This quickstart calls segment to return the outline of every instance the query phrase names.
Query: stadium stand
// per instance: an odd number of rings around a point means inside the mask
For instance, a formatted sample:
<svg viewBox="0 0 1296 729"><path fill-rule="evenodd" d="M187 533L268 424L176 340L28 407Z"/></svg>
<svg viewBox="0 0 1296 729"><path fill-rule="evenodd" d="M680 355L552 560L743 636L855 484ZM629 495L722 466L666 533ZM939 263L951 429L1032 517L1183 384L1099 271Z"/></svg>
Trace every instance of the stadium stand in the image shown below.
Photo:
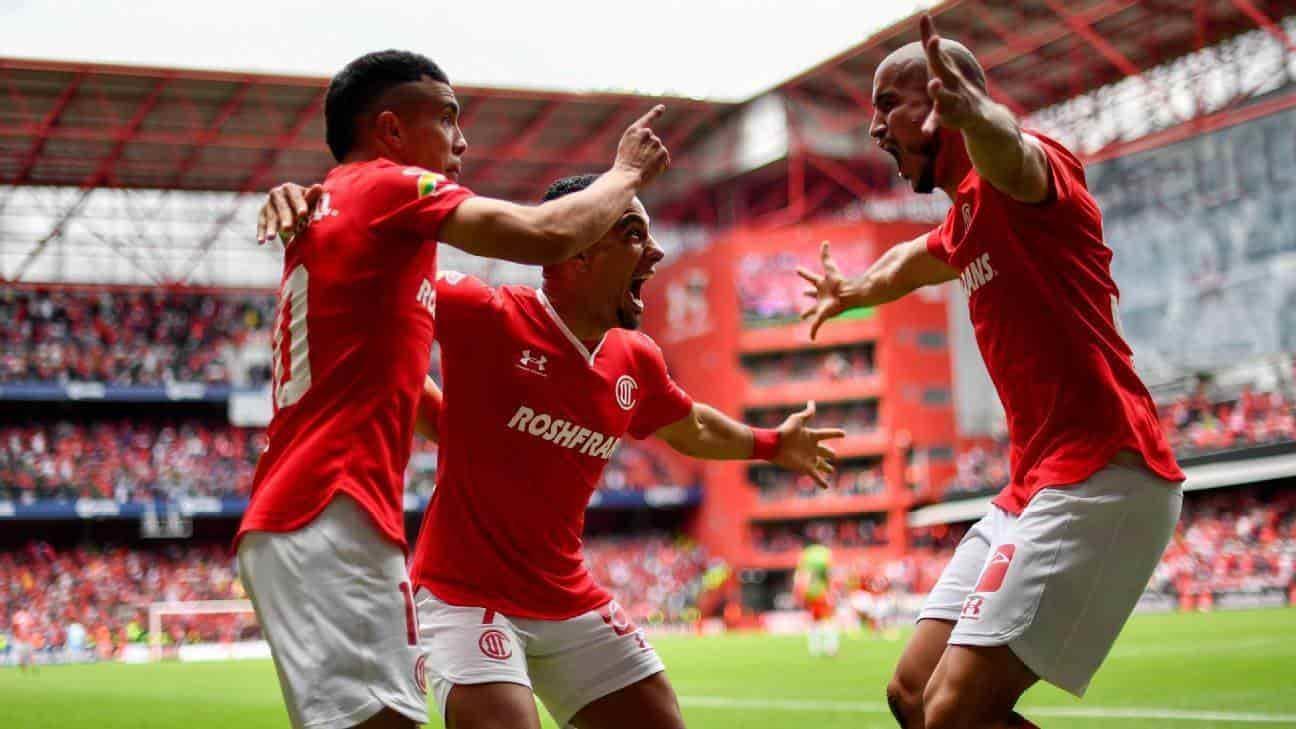
<svg viewBox="0 0 1296 729"><path fill-rule="evenodd" d="M1290 397L1279 391L1256 391L1252 386L1243 386L1236 395L1211 397L1204 386L1160 404L1159 409L1160 420L1178 457L1189 461L1197 457L1223 454L1256 446L1296 443L1296 410ZM1002 487L1009 478L1007 440L999 437L988 444L974 444L961 450L957 457L957 475L944 488L942 499L955 499L992 493Z"/></svg>
<svg viewBox="0 0 1296 729"><path fill-rule="evenodd" d="M268 380L264 337L273 318L274 296L269 294L203 293L157 289L99 289L64 287L6 287L0 294L0 320L7 322L0 334L0 383L91 381L117 385L154 385L172 381L258 385ZM252 367L255 358L262 366Z"/></svg>
<svg viewBox="0 0 1296 729"><path fill-rule="evenodd" d="M20 610L27 616L18 622L30 625L26 640L53 658L113 658L125 644L148 642L146 613L149 603L245 598L227 543L145 548L138 546L85 546L57 548L42 542L31 542L17 550L0 553L0 633L7 632ZM634 620L649 624L677 623L686 619L699 591L700 578L708 562L706 551L695 543L662 534L647 534L588 539L585 552L597 579L610 589ZM258 636L254 619L236 615L180 616L165 623L164 644L230 641ZM81 626L88 638L83 655L64 656L73 624Z"/></svg>

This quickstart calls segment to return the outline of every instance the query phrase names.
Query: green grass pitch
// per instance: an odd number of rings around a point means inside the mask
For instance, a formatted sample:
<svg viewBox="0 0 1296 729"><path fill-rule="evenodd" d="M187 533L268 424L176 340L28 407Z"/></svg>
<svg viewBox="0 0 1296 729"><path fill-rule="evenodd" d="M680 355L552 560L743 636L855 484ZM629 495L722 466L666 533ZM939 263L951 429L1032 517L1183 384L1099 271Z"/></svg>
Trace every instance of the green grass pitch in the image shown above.
<svg viewBox="0 0 1296 729"><path fill-rule="evenodd" d="M1250 727L1296 727L1296 609L1211 614L1135 616L1083 702L1047 686L1036 687L1023 699L1022 712L1049 729L1176 727L1192 729L1242 729ZM771 729L798 727L822 729L891 729L894 725L884 706L883 687L903 643L862 636L844 640L839 657L811 659L800 637L731 635L715 637L659 637L654 641L667 664L690 727L697 729ZM256 729L288 726L271 663L264 661L201 664L105 665L44 667L33 677L11 669L0 670L0 725L8 729L57 729L80 727L99 729Z"/></svg>

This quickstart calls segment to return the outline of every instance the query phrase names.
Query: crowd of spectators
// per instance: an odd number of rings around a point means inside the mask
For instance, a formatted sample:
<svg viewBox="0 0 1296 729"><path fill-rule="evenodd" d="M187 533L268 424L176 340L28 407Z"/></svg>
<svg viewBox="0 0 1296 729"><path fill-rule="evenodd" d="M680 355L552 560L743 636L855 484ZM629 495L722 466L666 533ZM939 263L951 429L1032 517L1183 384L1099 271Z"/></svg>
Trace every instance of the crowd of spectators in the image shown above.
<svg viewBox="0 0 1296 729"><path fill-rule="evenodd" d="M0 426L0 499L28 503L38 500L108 499L121 503L248 493L257 458L264 449L264 430L235 427L219 420L193 418L161 419L132 418L94 421L52 421Z"/></svg>
<svg viewBox="0 0 1296 729"><path fill-rule="evenodd" d="M118 503L145 503L197 497L248 496L258 458L265 447L265 429L235 427L218 419L188 418L139 418L86 421L61 420L0 425L0 500L29 504L38 500L69 501L84 498L113 500ZM600 485L601 490L639 491L658 486L698 486L702 474L698 462L671 456L653 443L623 439L607 467ZM416 436L406 484L416 495L429 496L435 484L436 445Z"/></svg>
<svg viewBox="0 0 1296 729"><path fill-rule="evenodd" d="M743 319L750 323L772 323L796 320L805 304L805 281L790 273L802 266L814 271L820 268L818 248L811 250L784 250L747 253L739 260L737 278L738 297ZM845 271L864 270L873 260L871 245L863 243L848 244L833 246L832 254L839 267Z"/></svg>
<svg viewBox="0 0 1296 729"><path fill-rule="evenodd" d="M94 381L114 385L162 385L170 382L237 383L249 372L254 384L268 376L268 367L241 367L248 344L262 353L268 349L266 333L274 317L275 297L269 294L210 294L159 289L104 290L6 287L0 294L0 320L6 323L0 331L0 383Z"/></svg>
<svg viewBox="0 0 1296 729"><path fill-rule="evenodd" d="M763 500L775 500L789 498L817 498L825 496L873 495L883 493L885 486L881 466L877 462L853 463L849 461L838 465L836 473L829 476L830 489L824 490L808 476L780 469L761 467L753 469L750 480L758 487L760 496Z"/></svg>
<svg viewBox="0 0 1296 729"><path fill-rule="evenodd" d="M875 365L872 345L858 345L819 350L803 350L752 355L744 358L743 365L753 384L764 386L818 379L833 381L869 376L874 373Z"/></svg>
<svg viewBox="0 0 1296 729"><path fill-rule="evenodd" d="M1204 387L1200 387L1195 391L1164 404L1159 409L1161 422L1177 454L1184 457L1256 445L1296 440L1296 411L1290 398L1279 392L1256 392L1245 386L1236 397L1211 398Z"/></svg>
<svg viewBox="0 0 1296 729"><path fill-rule="evenodd" d="M880 519L869 517L841 517L805 520L796 522L782 522L757 525L753 527L753 536L756 547L761 551L777 553L800 549L814 542L833 548L856 548L885 545L886 541L885 524Z"/></svg>
<svg viewBox="0 0 1296 729"><path fill-rule="evenodd" d="M1176 455L1182 459L1262 445L1296 441L1296 408L1292 399L1280 392L1257 392L1246 386L1234 397L1210 397L1204 387L1160 405L1158 411L1161 424ZM944 492L944 498L949 499L994 493L1009 481L1008 441L1001 437L987 443L973 445L962 450L957 457L957 473Z"/></svg>
<svg viewBox="0 0 1296 729"><path fill-rule="evenodd" d="M1175 535L1152 580L1152 588L1165 593L1197 598L1197 604L1211 599L1211 594L1217 591L1256 592L1267 590L1287 591L1296 589L1296 490L1278 489L1267 492L1255 489L1231 489L1214 493L1198 494L1187 500Z"/></svg>
<svg viewBox="0 0 1296 729"><path fill-rule="evenodd" d="M112 659L126 644L149 642L148 606L153 603L246 598L226 543L156 548L56 548L44 543L31 543L14 552L0 552L0 648L19 640L43 652L72 648L80 658ZM694 605L708 557L698 544L668 534L589 539L585 545L586 559L597 581L609 589L634 621L644 624L675 623L685 619ZM233 640L260 637L252 615L233 612L206 616L166 616L161 623L163 645Z"/></svg>
<svg viewBox="0 0 1296 729"><path fill-rule="evenodd" d="M813 426L821 428L841 428L852 434L872 430L878 425L878 402L873 400L860 400L821 404L817 406ZM747 422L757 427L776 428L790 415L805 406L792 407L758 408L748 410L745 417Z"/></svg>
<svg viewBox="0 0 1296 729"><path fill-rule="evenodd" d="M0 554L0 631L39 650L69 647L103 659L114 657L123 645L148 641L148 605L155 602L221 599L238 599L245 597L226 544L140 549L123 547L58 549L43 543L32 543L19 550ZM256 630L254 621L247 615L229 614L212 616L168 617L163 625L164 643L175 644L205 640L231 640Z"/></svg>
<svg viewBox="0 0 1296 729"><path fill-rule="evenodd" d="M944 493L944 498L949 499L963 498L996 492L1008 482L1010 475L1009 471L1008 442L1006 437L999 437L987 442L975 444L960 451L956 459L956 475L948 484Z"/></svg>
<svg viewBox="0 0 1296 729"><path fill-rule="evenodd" d="M683 538L667 535L642 536L587 539L584 546L586 561L596 581L608 590L634 621L640 624L677 623L683 621L695 605L700 588L700 579L708 564L707 552L699 545Z"/></svg>

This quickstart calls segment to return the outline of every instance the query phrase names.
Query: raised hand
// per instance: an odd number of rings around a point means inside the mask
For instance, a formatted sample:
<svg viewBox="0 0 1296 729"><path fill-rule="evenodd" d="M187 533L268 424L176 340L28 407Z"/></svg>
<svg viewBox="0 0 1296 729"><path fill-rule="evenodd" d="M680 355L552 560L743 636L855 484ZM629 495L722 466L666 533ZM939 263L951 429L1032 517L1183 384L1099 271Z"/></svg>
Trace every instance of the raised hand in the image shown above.
<svg viewBox="0 0 1296 729"><path fill-rule="evenodd" d="M820 429L808 427L815 413L815 404L811 400L803 410L791 415L778 427L779 436L779 449L771 463L792 471L809 476L822 488L830 488L828 478L835 470L832 461L837 454L822 441L844 437L845 433L842 429Z"/></svg>
<svg viewBox="0 0 1296 729"><path fill-rule="evenodd" d="M651 125L664 113L665 107L659 104L655 106L626 129L619 143L614 168L626 170L635 173L640 178L640 187L648 185L670 165L670 154L664 144L651 129Z"/></svg>
<svg viewBox="0 0 1296 729"><path fill-rule="evenodd" d="M810 339L814 339L821 325L847 308L843 299L843 285L845 280L830 254L828 241L821 242L821 263L823 271L822 275L814 273L803 267L798 267L797 274L808 282L812 287L805 292L806 296L815 299L815 304L801 313L801 320L811 320Z"/></svg>
<svg viewBox="0 0 1296 729"><path fill-rule="evenodd" d="M922 43L927 62L929 79L927 89L934 106L922 125L922 131L928 135L934 134L939 126L962 130L982 118L976 110L983 95L981 91L964 77L949 54L941 49L939 36L929 15L924 14L920 21Z"/></svg>
<svg viewBox="0 0 1296 729"><path fill-rule="evenodd" d="M271 189L259 213L257 228L257 242L262 244L280 235L285 243L290 242L295 235L303 230L310 219L311 215L323 192L323 186L316 184L308 188L292 183L283 183Z"/></svg>

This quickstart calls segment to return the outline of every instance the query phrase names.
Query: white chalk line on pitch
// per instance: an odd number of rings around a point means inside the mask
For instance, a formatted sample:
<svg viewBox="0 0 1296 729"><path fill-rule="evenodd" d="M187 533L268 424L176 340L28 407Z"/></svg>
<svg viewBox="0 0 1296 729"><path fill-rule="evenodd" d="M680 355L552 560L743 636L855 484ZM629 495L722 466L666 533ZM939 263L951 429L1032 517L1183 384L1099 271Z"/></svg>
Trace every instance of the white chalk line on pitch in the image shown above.
<svg viewBox="0 0 1296 729"><path fill-rule="evenodd" d="M1279 714L1248 712L1199 711L1164 708L1124 708L1091 706L1087 707L1022 707L1022 712L1028 716L1068 718L1122 719L1201 721L1229 721L1242 723L1285 724L1296 724L1296 714ZM788 711L830 711L875 714L890 714L889 709L883 702L863 702L832 700L768 699L703 696L679 696L679 701L684 707L753 709Z"/></svg>

